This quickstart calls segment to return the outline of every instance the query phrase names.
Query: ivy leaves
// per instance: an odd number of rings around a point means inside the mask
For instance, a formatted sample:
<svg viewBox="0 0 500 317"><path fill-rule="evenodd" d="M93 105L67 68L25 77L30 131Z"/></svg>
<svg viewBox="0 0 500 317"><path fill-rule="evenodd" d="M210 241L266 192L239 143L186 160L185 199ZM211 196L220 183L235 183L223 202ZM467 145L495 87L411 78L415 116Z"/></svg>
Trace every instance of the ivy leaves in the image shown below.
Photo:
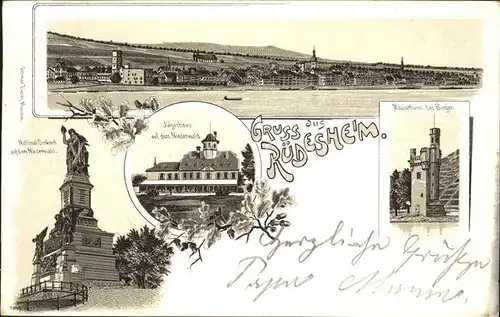
<svg viewBox="0 0 500 317"><path fill-rule="evenodd" d="M111 145L111 152L114 155L121 151L128 149L130 145L134 143L136 136L148 129L148 122L143 111L138 111L138 114L131 115L132 108L127 101L116 107L111 100L101 96L95 101L88 98L82 98L78 106L72 104L66 100L67 104L59 103L73 112L73 116L84 116L89 118L88 121L91 126L101 131L103 140ZM149 97L144 104L148 105L147 109L158 110L161 106L159 102L155 97Z"/></svg>

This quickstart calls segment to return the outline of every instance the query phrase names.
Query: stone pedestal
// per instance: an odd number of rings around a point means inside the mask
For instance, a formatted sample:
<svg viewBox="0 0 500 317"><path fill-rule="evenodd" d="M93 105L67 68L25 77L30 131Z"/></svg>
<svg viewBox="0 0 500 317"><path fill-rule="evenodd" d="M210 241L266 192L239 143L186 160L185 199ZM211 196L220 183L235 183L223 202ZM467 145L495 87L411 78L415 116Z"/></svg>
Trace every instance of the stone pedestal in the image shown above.
<svg viewBox="0 0 500 317"><path fill-rule="evenodd" d="M75 263L75 245L63 245L59 251L58 250L56 271L54 279L55 281L72 282L71 274L70 269L71 265Z"/></svg>
<svg viewBox="0 0 500 317"><path fill-rule="evenodd" d="M119 281L117 268L116 267L116 255L113 254L113 240L114 234L101 230L97 225L97 220L92 217L87 217L83 216L77 218L73 242L76 248L75 255L75 259L80 266L85 280Z"/></svg>
<svg viewBox="0 0 500 317"><path fill-rule="evenodd" d="M33 271L31 279L31 285L35 285L39 283L40 283L41 277L41 260L35 260L33 263Z"/></svg>

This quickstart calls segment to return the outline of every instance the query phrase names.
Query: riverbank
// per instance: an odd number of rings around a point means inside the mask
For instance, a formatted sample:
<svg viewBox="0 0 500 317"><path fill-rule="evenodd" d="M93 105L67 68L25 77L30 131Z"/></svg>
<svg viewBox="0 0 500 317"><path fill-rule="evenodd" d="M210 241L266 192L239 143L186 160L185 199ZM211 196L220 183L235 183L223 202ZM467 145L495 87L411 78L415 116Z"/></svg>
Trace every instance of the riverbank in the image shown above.
<svg viewBox="0 0 500 317"><path fill-rule="evenodd" d="M459 90L470 89L477 89L480 87L474 86L395 86L391 85L363 86L328 86L306 87L293 87L271 86L239 86L235 87L227 86L217 86L213 87L199 86L137 86L114 84L90 84L84 85L48 84L48 93L71 93L106 92L137 91L137 92L154 91L184 91L188 92L195 91L226 91L230 92L247 91L324 91L339 90L343 91L356 90L442 90L455 89Z"/></svg>

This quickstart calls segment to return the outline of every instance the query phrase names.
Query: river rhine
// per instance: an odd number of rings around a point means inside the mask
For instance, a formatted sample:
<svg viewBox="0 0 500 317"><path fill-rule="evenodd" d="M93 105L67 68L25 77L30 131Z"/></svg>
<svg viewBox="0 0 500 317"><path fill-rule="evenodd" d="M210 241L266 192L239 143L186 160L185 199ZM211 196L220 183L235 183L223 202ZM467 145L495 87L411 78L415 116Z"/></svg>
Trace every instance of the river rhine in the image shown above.
<svg viewBox="0 0 500 317"><path fill-rule="evenodd" d="M102 96L112 100L116 106L126 101L133 106L135 100L143 101L150 96L154 96L165 106L183 101L203 101L213 103L225 108L237 116L251 118L260 115L267 117L364 117L379 116L379 101L434 101L438 102L457 101L468 101L478 94L478 89L421 90L339 90L285 91L138 91L116 92L78 92L74 93L66 92L60 93L48 92L48 109L62 109L55 103L64 101L61 96L76 104L84 97L96 99ZM224 96L242 98L242 100L224 100Z"/></svg>

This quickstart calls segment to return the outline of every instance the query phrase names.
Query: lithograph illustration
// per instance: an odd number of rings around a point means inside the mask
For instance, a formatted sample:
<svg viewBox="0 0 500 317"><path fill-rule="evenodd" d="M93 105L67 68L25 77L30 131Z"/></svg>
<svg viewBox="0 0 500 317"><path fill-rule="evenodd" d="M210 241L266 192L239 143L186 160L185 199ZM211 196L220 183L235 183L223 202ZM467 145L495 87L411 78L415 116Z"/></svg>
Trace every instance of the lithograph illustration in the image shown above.
<svg viewBox="0 0 500 317"><path fill-rule="evenodd" d="M41 13L38 18L46 30L38 41L46 60L37 59L39 75L46 77L45 84L34 88L47 93L47 109L35 109L36 115L68 115L68 110L59 105L62 97L76 104L81 96L92 99L103 95L117 104L130 99L132 108L154 111L145 100L154 95L163 106L187 100L197 100L220 104L239 117L251 117L255 112L276 117L333 116L365 116L376 115L377 101L389 97L407 101L410 91L413 98L429 100L443 98L470 98L482 84L482 68L472 60L428 62L421 59L419 55L401 48L373 53L374 46L365 52L348 48L366 44L361 39L365 38L371 42L375 38L388 45L406 42L421 32L431 32L433 28L448 27L448 23L467 27L467 32L481 33L481 24L473 21L459 21L363 20L329 21L303 20L299 30L292 20L257 20L245 19L231 22L231 29L240 34L267 34L259 37L240 37L226 36L222 22L210 20L182 20L168 21L144 20L46 19ZM429 33L427 47L435 47L434 54L456 51L455 46L463 40L458 32L438 41ZM310 33L298 40L284 35L294 31ZM333 29L351 29L350 36L327 32ZM307 112L296 110L295 103L308 104ZM356 93L357 98L363 96L364 103L349 101ZM155 31L177 29L176 33ZM51 7L41 7L38 11L45 12ZM332 102L344 106L331 108ZM102 34L101 29L114 30ZM414 49L425 51L420 45Z"/></svg>
<svg viewBox="0 0 500 317"><path fill-rule="evenodd" d="M86 138L74 130L61 125L62 142L66 147L66 175L59 190L61 194L61 209L55 216L55 222L50 230L46 227L32 240L35 245L35 249L32 262L33 268L30 285L22 289L14 308L23 311L59 310L68 307L79 307L97 300L101 296L111 293L111 297L118 298L126 293L126 287L151 288L157 287L162 281L162 275L166 274L172 250L155 237L154 231L148 231L147 226L140 231L132 230L128 236L119 236L118 241L114 239L115 234L102 230L98 225L98 220L91 203L93 186L90 181L89 170L89 144ZM163 258L151 262L157 274L151 272L152 268L147 268L143 260L131 257L131 253L136 256L153 251L145 249L132 251L131 248L144 237L152 238L153 245L149 244L149 248L160 248L154 252Z"/></svg>
<svg viewBox="0 0 500 317"><path fill-rule="evenodd" d="M255 230L264 232L271 238L290 224L283 209L295 203L287 188L274 191L265 180L261 179L260 156L250 136L250 132L242 122L224 109L211 104L199 102L185 102L172 105L154 114L149 120L150 128L127 152L126 175L132 187L132 201L159 225L160 235L178 247L180 251L189 250L194 260L190 266L202 260L201 249L203 245L207 248L222 238L220 233L226 233L230 239L250 238L250 234ZM149 156L151 163L143 161ZM159 161L158 158L169 159L168 161ZM198 117L193 117L191 113L197 113Z"/></svg>
<svg viewBox="0 0 500 317"><path fill-rule="evenodd" d="M14 1L5 3L2 124L1 315L59 314L63 315L210 316L493 316L498 315L497 248L499 86L498 31L500 16L496 6L485 2L309 2L305 1L195 2L56 2Z"/></svg>
<svg viewBox="0 0 500 317"><path fill-rule="evenodd" d="M394 223L407 222L459 223L461 213L464 221L468 221L468 211L470 154L469 103L450 102L446 103L418 103L386 102L381 104L381 120L389 125L390 134L394 135L381 150L385 150L389 152L388 162L390 170L389 183L389 195L390 221Z"/></svg>

